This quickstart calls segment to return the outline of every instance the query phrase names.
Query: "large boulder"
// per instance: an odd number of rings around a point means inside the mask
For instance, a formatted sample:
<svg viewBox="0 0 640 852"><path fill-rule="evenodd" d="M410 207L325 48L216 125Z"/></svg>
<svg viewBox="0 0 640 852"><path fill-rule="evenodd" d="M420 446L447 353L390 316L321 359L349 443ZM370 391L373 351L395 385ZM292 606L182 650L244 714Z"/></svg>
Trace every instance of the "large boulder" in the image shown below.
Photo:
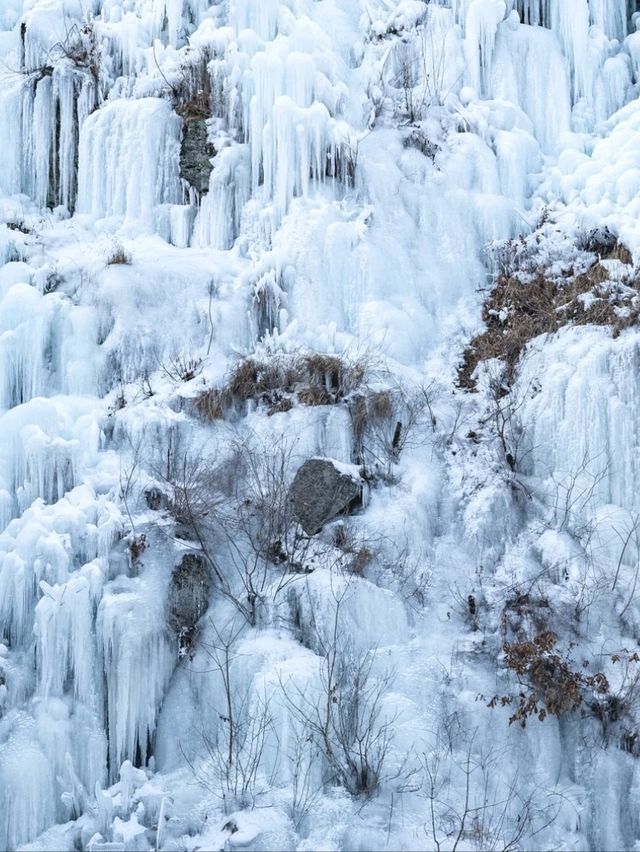
<svg viewBox="0 0 640 852"><path fill-rule="evenodd" d="M361 502L362 494L362 481L357 467L326 458L311 458L303 463L298 470L290 487L288 497L296 518L306 533L313 535L320 531L325 524L339 515L346 513Z"/></svg>

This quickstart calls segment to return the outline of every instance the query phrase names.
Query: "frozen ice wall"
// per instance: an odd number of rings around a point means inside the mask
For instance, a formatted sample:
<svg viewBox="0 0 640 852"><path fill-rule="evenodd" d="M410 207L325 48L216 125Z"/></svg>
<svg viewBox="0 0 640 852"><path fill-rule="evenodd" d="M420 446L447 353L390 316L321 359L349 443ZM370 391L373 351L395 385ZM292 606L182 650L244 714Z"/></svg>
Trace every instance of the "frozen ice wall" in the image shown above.
<svg viewBox="0 0 640 852"><path fill-rule="evenodd" d="M0 5L0 725L0 848L139 850L244 845L248 848L424 848L426 784L418 756L440 755L446 722L450 746L445 797L458 808L464 795L464 760L502 754L500 779L474 785L473 795L500 799L516 786L527 816L510 807L501 820L513 832L526 822L523 849L543 842L563 848L633 848L637 768L630 729L596 757L594 724L554 719L523 732L477 698L502 689L500 614L518 582L534 582L542 568L558 580L539 594L557 595L558 612L579 596L583 562L564 528L543 538L538 527L555 484L573 476L596 479L584 521L609 512L601 548L611 548L617 521L637 517L638 345L634 329L614 340L602 329L584 328L533 341L521 372L529 454L524 485L504 481L482 439L487 399L453 387L463 343L476 331L491 275L486 244L533 232L544 206L567 233L607 222L637 257L637 92L640 51L633 16L624 0L365 0L11 0ZM246 497L251 479L269 479L260 448L287 445L286 477L307 456L324 455L352 474L359 436L353 409L318 396L307 405L236 399L227 418L204 422L193 400L225 383L231 365L248 356L292 364L301 351L370 361L369 390L393 401L407 382L427 402L401 411L414 430L382 479L367 482L361 514L350 518L362 563L349 582L331 568L341 536L316 539L293 581L244 626L231 664L241 722L265 747L251 773L251 794L220 802L216 764L230 719L223 678L210 653L237 612L221 577L237 581L238 541L217 540L193 646L170 627L178 566L201 547L169 512L176 473L214 469L228 479L224 501ZM284 694L322 695L325 653L339 625L354 659L370 653L384 717L395 720L389 762L407 779L363 804L333 786L326 757L300 753L303 725ZM592 661L600 632L620 643L634 641L633 560L628 550L612 606L591 609L597 629L583 650ZM509 835L465 835L469 848L509 848ZM541 794L560 806L548 834L538 813ZM300 766L307 766L305 801L299 802ZM237 446L250 449L251 464L237 462ZM426 832L433 849L448 842Z"/></svg>

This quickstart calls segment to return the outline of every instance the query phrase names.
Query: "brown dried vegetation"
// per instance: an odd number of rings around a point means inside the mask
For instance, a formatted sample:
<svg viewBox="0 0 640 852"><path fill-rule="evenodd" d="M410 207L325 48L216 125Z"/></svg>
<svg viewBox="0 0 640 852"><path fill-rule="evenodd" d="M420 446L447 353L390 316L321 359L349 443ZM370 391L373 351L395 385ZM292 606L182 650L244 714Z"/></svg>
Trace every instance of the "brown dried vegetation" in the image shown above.
<svg viewBox="0 0 640 852"><path fill-rule="evenodd" d="M112 246L110 251L106 259L106 263L108 266L113 265L130 265L132 261L131 255L125 250L122 244L116 241Z"/></svg>
<svg viewBox="0 0 640 852"><path fill-rule="evenodd" d="M206 119L211 117L213 113L212 104L213 92L212 94L211 77L208 67L210 56L205 52L199 56L197 61L185 64L182 69L181 79L178 84L171 87L173 94L175 111L186 122L198 119Z"/></svg>
<svg viewBox="0 0 640 852"><path fill-rule="evenodd" d="M350 361L341 356L316 353L302 355L273 357L268 360L249 357L238 362L232 369L224 386L207 390L194 400L197 414L207 420L223 419L227 413L245 409L248 402L253 401L266 407L269 415L290 410L296 402L305 406L332 405L342 401L361 386L366 377L366 365L362 360Z"/></svg>
<svg viewBox="0 0 640 852"><path fill-rule="evenodd" d="M515 274L500 274L492 291L483 308L483 320L487 329L472 340L464 354L458 377L460 387L469 390L476 390L474 372L479 363L488 359L499 358L505 363L507 380L512 379L521 354L527 343L538 335L554 332L566 325L597 325L610 326L615 337L621 330L636 324L640 316L640 281L634 281L632 286L612 282L605 267L597 260L586 272L558 281L548 276L544 270L539 270L526 283ZM626 246L617 243L608 249L606 259L617 259L629 264L631 256Z"/></svg>
<svg viewBox="0 0 640 852"><path fill-rule="evenodd" d="M576 709L582 704L588 690L599 696L606 696L609 691L609 682L602 672L590 675L573 669L566 655L561 655L556 647L557 637L550 631L542 631L528 641L510 643L504 642L505 665L517 675L524 688L519 694L516 709L508 723L517 722L524 728L529 717L535 715L542 722L549 714L559 716ZM489 706L510 705L513 699L509 696L496 697L490 701Z"/></svg>

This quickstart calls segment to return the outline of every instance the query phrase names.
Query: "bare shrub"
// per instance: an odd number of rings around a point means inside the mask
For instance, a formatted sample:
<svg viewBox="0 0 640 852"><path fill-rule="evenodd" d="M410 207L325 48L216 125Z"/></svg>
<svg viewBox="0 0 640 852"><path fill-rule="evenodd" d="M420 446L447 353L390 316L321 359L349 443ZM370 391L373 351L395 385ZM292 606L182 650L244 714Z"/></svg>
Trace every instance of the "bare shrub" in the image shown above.
<svg viewBox="0 0 640 852"><path fill-rule="evenodd" d="M81 26L75 24L67 31L64 41L58 43L51 48L49 55L56 58L63 57L68 60L77 68L88 72L97 82L99 75L101 58L99 41L92 22L88 21Z"/></svg>
<svg viewBox="0 0 640 852"><path fill-rule="evenodd" d="M500 276L489 298L483 306L483 319L488 329L472 340L463 357L463 363L459 371L459 386L469 390L475 389L474 371L480 362L500 357L505 362L508 376L512 376L524 346L533 338L547 331L555 331L559 326L555 311L554 297L556 289L552 282L540 275L535 281L525 285L517 278Z"/></svg>
<svg viewBox="0 0 640 852"><path fill-rule="evenodd" d="M220 488L218 467L194 455L185 454L177 465L173 465L172 475L168 479L171 512L177 523L182 524L197 532L200 524L221 506L225 498Z"/></svg>
<svg viewBox="0 0 640 852"><path fill-rule="evenodd" d="M428 803L428 821L424 828L425 834L438 852L446 850L473 849L482 852L515 852L520 849L524 840L530 841L554 823L560 809L559 805L550 806L548 792L539 797L535 789L526 795L521 794L522 779L517 768L510 776L505 776L503 761L504 754L494 747L481 747L477 740L477 731L470 732L465 729L455 715L441 720L433 748L422 754L423 780L422 794Z"/></svg>
<svg viewBox="0 0 640 852"><path fill-rule="evenodd" d="M202 643L202 647L211 664L211 670L220 677L223 709L219 714L215 735L201 734L207 759L197 770L192 761L188 761L198 782L222 801L225 814L240 808L253 806L260 792L258 783L266 741L273 727L273 720L267 695L252 698L250 685L243 689L234 673L234 663L238 656L237 643L242 629L231 625L221 632L211 623L214 636L213 642Z"/></svg>
<svg viewBox="0 0 640 852"><path fill-rule="evenodd" d="M433 384L414 387L398 383L390 387L354 394L349 407L355 443L355 456L358 462L364 465L368 476L380 475L386 482L395 482L395 477L393 469L405 449L423 444L429 440L429 434L436 426L434 407L436 394Z"/></svg>
<svg viewBox="0 0 640 852"><path fill-rule="evenodd" d="M64 38L57 41L50 46L36 68L29 68L26 72L36 81L53 74L54 66L61 61L66 61L75 69L89 74L96 83L99 79L101 60L101 53L99 40L92 21L87 19L81 24L74 22L71 26L67 27ZM24 40L25 31L21 31Z"/></svg>
<svg viewBox="0 0 640 852"><path fill-rule="evenodd" d="M499 278L509 279L517 276L521 273L530 272L529 265L531 261L531 252L529 244L524 236L520 235L519 237L495 242L490 244L485 250L486 256L495 275Z"/></svg>
<svg viewBox="0 0 640 852"><path fill-rule="evenodd" d="M210 421L223 420L226 412L227 398L223 391L217 388L209 388L197 396L194 403L196 413L205 420Z"/></svg>
<svg viewBox="0 0 640 852"><path fill-rule="evenodd" d="M217 580L217 589L227 597L250 624L255 625L266 599L274 601L284 588L310 569L307 564L312 541L292 518L288 495L293 447L284 440L264 441L250 437L232 439L230 452L220 461L207 463L197 456L185 456L174 466L170 477L163 477L171 494L171 510L183 536L195 540Z"/></svg>
<svg viewBox="0 0 640 852"><path fill-rule="evenodd" d="M235 456L243 470L243 484L238 490L228 512L219 517L218 538L224 545L228 561L239 583L245 603L243 612L249 623L255 624L267 596L274 601L287 586L312 569L308 565L312 547L312 538L306 535L293 518L288 498L292 462L293 444L283 439L267 442L254 438L249 441L241 440L236 443Z"/></svg>
<svg viewBox="0 0 640 852"><path fill-rule="evenodd" d="M545 499L551 510L555 528L561 531L568 530L579 540L586 545L592 533L591 524L584 517L587 509L592 506L600 485L609 476L610 464L609 459L603 458L598 454L591 455L585 451L578 467L568 473L553 472L550 477L552 485Z"/></svg>
<svg viewBox="0 0 640 852"><path fill-rule="evenodd" d="M288 809L289 816L297 833L302 833L309 816L321 795L322 787L315 784L313 766L319 752L305 731L297 731L293 738L293 745L288 755L288 759L292 769L291 798Z"/></svg>
<svg viewBox="0 0 640 852"><path fill-rule="evenodd" d="M191 381L202 373L202 358L194 355L191 352L184 350L177 352L170 358L160 364L161 369L170 380L177 383L182 383Z"/></svg>
<svg viewBox="0 0 640 852"><path fill-rule="evenodd" d="M130 265L132 261L131 255L125 250L122 244L117 240L113 240L106 257L106 262L107 266L116 265Z"/></svg>
<svg viewBox="0 0 640 852"><path fill-rule="evenodd" d="M324 756L329 774L329 780L342 786L352 795L370 798L376 794L383 783L398 775L386 772L386 761L393 738L393 729L397 717L384 713L383 698L391 685L390 675L374 676L375 652L351 652L342 636L341 606L350 585L347 585L341 594L336 595L332 636L325 642L318 631L317 642L323 655L320 670L320 696L309 694L290 681L280 683L286 705Z"/></svg>
<svg viewBox="0 0 640 852"><path fill-rule="evenodd" d="M522 472L523 463L530 452L526 439L526 431L524 422L522 418L522 410L527 401L530 394L530 387L516 391L507 389L500 374L492 376L489 382L489 414L479 422L483 425L490 425L499 445L503 459L511 472Z"/></svg>
<svg viewBox="0 0 640 852"><path fill-rule="evenodd" d="M376 557L373 543L354 535L342 524L335 527L334 540L335 546L347 557L340 561L341 567L348 573L357 577L364 577L368 568Z"/></svg>

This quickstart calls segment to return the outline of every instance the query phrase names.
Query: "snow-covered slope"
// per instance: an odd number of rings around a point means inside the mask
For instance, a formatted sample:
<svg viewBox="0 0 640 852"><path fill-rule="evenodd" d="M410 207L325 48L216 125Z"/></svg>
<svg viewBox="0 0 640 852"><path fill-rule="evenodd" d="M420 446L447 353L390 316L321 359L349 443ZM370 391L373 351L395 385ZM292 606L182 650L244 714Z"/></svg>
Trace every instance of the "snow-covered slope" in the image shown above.
<svg viewBox="0 0 640 852"><path fill-rule="evenodd" d="M640 401L637 308L640 36L635 2L605 0L3 0L0 15L0 848L116 850L319 849L630 849L639 848L640 504L637 489ZM470 341L484 340L482 306L496 280L556 295L552 310L523 331L509 372L494 341L465 384L457 374ZM287 489L300 464L313 456L331 458L333 472L363 484L362 503L307 537L295 520ZM483 319L508 333L521 316L509 301ZM581 321L566 309L605 305Z"/></svg>

